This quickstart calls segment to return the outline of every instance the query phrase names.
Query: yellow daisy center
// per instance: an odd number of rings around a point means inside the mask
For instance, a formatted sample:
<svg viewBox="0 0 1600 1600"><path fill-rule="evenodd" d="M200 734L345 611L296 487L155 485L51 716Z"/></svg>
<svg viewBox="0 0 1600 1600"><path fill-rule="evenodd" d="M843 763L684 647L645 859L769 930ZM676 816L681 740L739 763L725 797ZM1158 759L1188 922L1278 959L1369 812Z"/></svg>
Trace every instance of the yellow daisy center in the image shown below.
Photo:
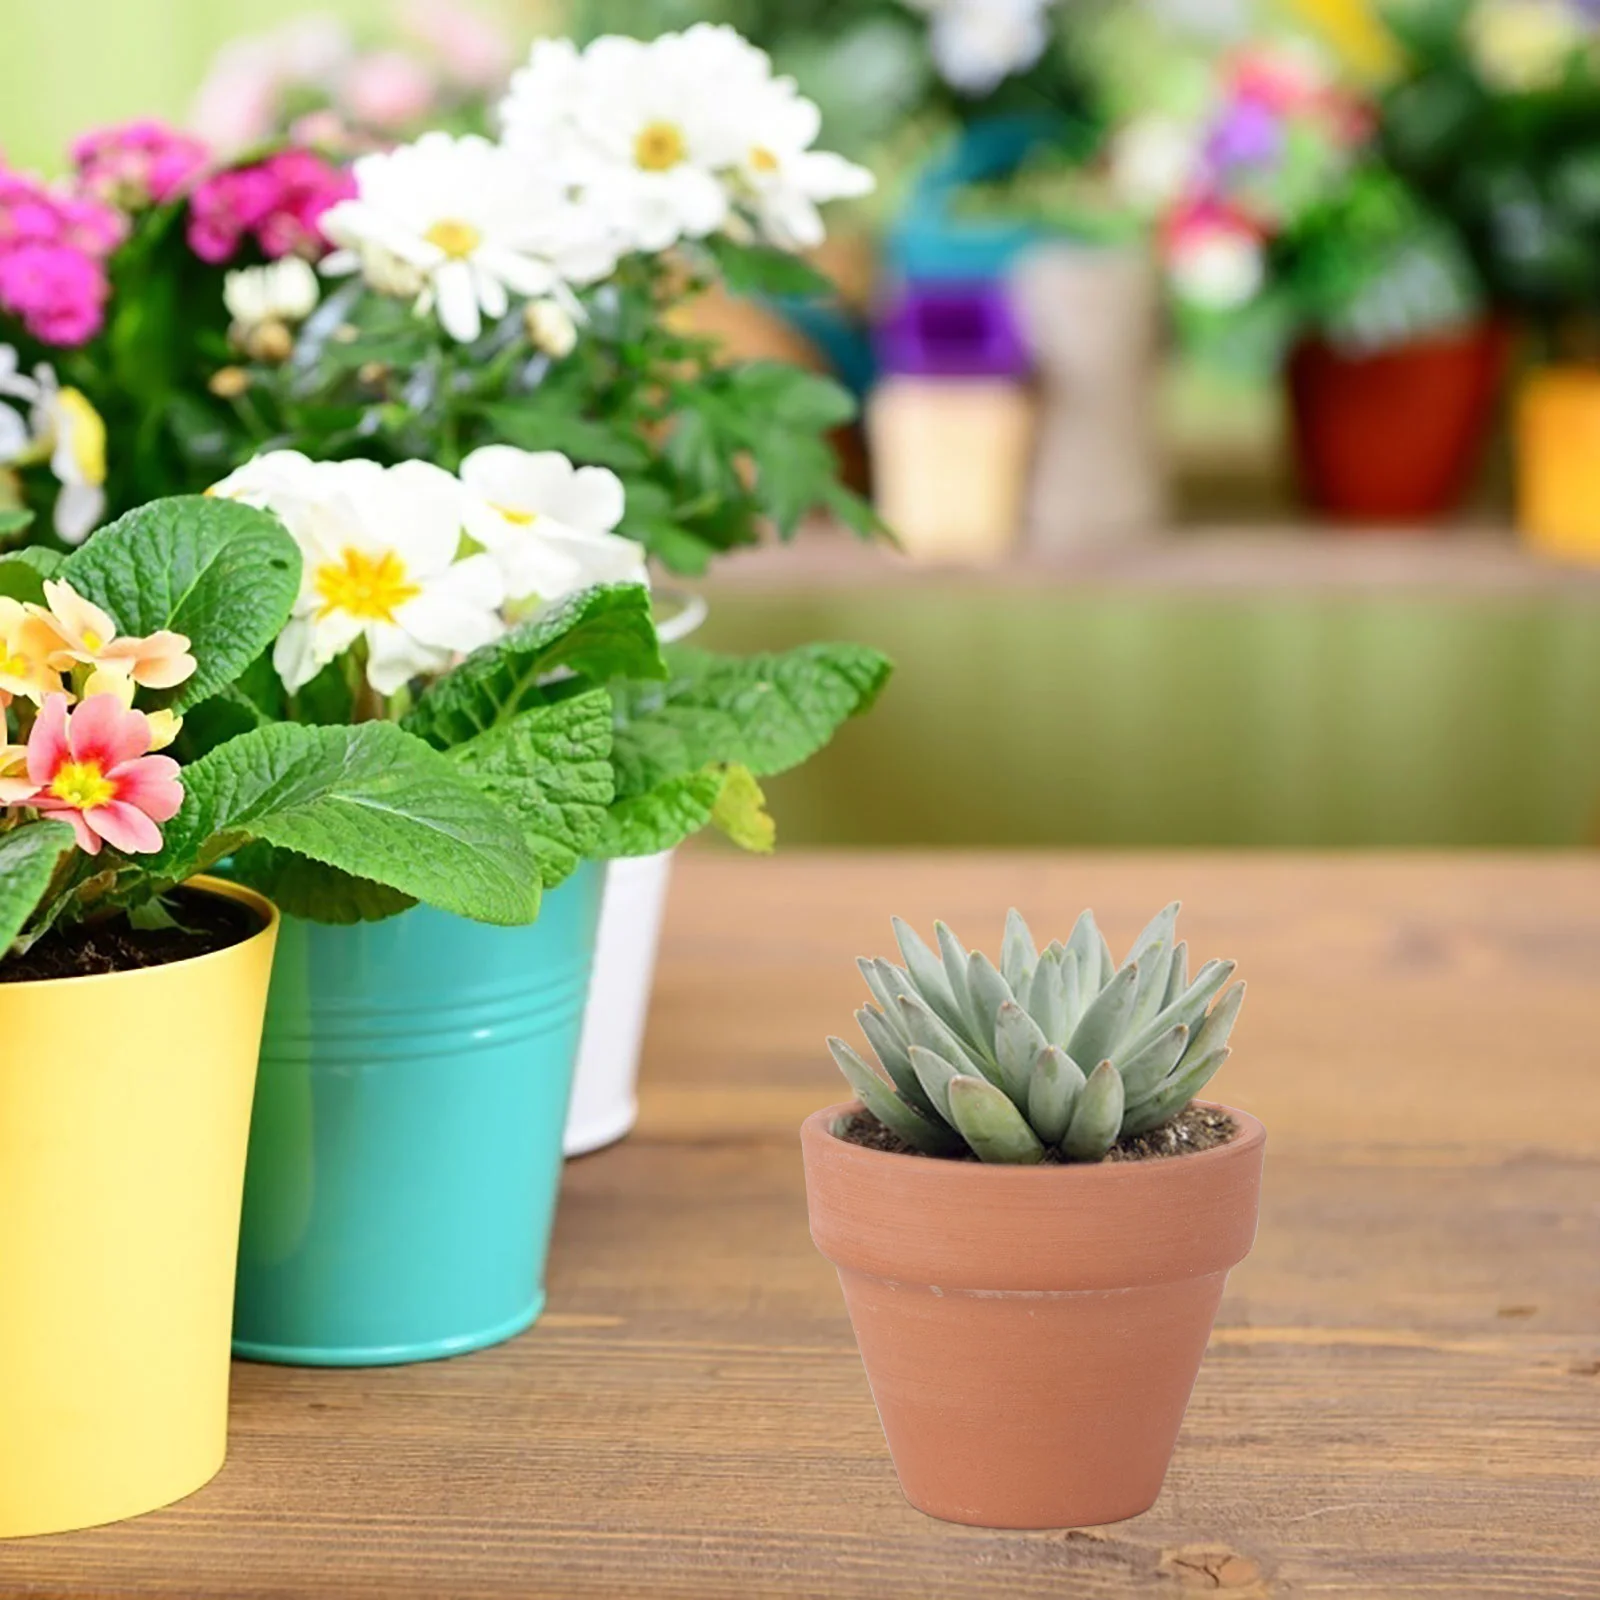
<svg viewBox="0 0 1600 1600"><path fill-rule="evenodd" d="M87 810L104 805L116 798L117 785L105 775L97 762L76 762L68 761L60 766L50 786L50 794L61 803L79 810Z"/></svg>
<svg viewBox="0 0 1600 1600"><path fill-rule="evenodd" d="M634 150L636 163L640 169L652 172L666 172L685 162L688 152L687 140L681 128L670 122L658 121L646 125L636 137Z"/></svg>
<svg viewBox="0 0 1600 1600"><path fill-rule="evenodd" d="M98 633L92 630L85 630L81 636L81 641L85 651L89 653L96 653L102 649L105 642Z"/></svg>
<svg viewBox="0 0 1600 1600"><path fill-rule="evenodd" d="M769 175L778 171L780 166L779 160L773 151L764 146L756 146L750 151L749 160L750 167L756 172Z"/></svg>
<svg viewBox="0 0 1600 1600"><path fill-rule="evenodd" d="M536 522L538 513L519 510L497 503L491 503L493 509L506 521L516 526L528 526Z"/></svg>
<svg viewBox="0 0 1600 1600"><path fill-rule="evenodd" d="M319 615L325 617L337 611L343 611L361 620L393 623L399 607L422 593L421 587L409 581L403 561L393 551L374 557L356 549L346 548L340 562L322 564L314 574L315 589L324 602Z"/></svg>
<svg viewBox="0 0 1600 1600"><path fill-rule="evenodd" d="M450 259L464 259L470 257L482 242L482 232L469 223L454 219L443 219L430 226L424 234L425 240L439 249Z"/></svg>

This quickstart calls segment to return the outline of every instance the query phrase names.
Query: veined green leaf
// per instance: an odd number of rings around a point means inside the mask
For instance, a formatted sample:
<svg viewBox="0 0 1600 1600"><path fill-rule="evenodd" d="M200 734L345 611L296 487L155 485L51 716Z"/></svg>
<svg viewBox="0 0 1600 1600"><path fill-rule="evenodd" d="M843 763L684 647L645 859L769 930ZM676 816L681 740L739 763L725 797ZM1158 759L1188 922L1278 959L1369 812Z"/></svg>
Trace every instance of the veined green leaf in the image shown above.
<svg viewBox="0 0 1600 1600"><path fill-rule="evenodd" d="M66 824L50 821L34 821L0 833L0 960L5 954L40 906L63 854L74 846L73 832Z"/></svg>

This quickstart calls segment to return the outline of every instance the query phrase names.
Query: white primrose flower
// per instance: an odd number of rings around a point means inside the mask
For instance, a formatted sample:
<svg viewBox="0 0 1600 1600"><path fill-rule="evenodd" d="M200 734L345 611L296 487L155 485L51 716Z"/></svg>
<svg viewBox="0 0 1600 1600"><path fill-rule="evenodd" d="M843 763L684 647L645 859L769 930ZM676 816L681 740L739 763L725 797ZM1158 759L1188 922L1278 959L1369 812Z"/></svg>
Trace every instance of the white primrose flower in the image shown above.
<svg viewBox="0 0 1600 1600"><path fill-rule="evenodd" d="M300 257L291 255L261 266L240 269L226 273L223 291L225 307L236 324L246 330L274 322L292 325L305 320L316 307L320 294L317 276L310 264Z"/></svg>
<svg viewBox="0 0 1600 1600"><path fill-rule="evenodd" d="M992 93L1007 78L1026 71L1040 60L1049 42L1048 14L1055 0L904 0L907 5L929 17L929 45L939 74L957 91L974 98Z"/></svg>
<svg viewBox="0 0 1600 1600"><path fill-rule="evenodd" d="M562 172L609 219L628 248L650 252L751 222L774 243L790 248L822 241L818 203L867 192L872 180L863 168L813 148L821 116L788 78L774 77L770 58L730 27L702 24L645 42L617 36L602 36L580 53L568 40L538 41L499 110L506 145L534 167Z"/></svg>
<svg viewBox="0 0 1600 1600"><path fill-rule="evenodd" d="M591 283L608 275L615 266L616 249L600 216L572 200L565 186L549 173L480 137L431 132L409 145L362 157L353 166L357 195L331 207L320 224L339 249L322 264L332 274L361 270L378 293L415 294L420 315L436 310L442 327L457 341L470 342L480 335L483 317L504 317L512 296L573 298L570 285Z"/></svg>
<svg viewBox="0 0 1600 1600"><path fill-rule="evenodd" d="M472 452L461 465L461 480L467 492L465 517L468 531L499 564L509 600L552 603L578 591L601 583L649 583L643 546L613 532L625 512L625 491L619 478L607 469L576 466L559 452L530 452L503 445L490 445Z"/></svg>
<svg viewBox="0 0 1600 1600"><path fill-rule="evenodd" d="M1191 122L1163 113L1149 113L1130 122L1113 137L1110 150L1110 182L1115 193L1139 214L1155 216L1177 201L1191 186L1199 160L1204 133Z"/></svg>
<svg viewBox="0 0 1600 1600"><path fill-rule="evenodd" d="M29 409L25 426L17 409L0 401L0 465L23 466L46 460L60 487L52 517L57 534L69 545L81 544L98 525L105 509L106 433L104 422L88 399L77 388L61 386L52 367L40 363L30 378L18 372L16 352L8 346L0 346L0 395L25 402Z"/></svg>
<svg viewBox="0 0 1600 1600"><path fill-rule="evenodd" d="M455 659L502 636L505 587L497 561L482 552L460 557L465 506L460 482L444 470L417 460L387 468L367 460L313 463L292 452L272 452L248 463L211 491L276 511L300 547L304 563L300 594L274 650L274 667L291 693L361 640L367 645L366 679L379 695L391 696L416 677L446 670Z"/></svg>

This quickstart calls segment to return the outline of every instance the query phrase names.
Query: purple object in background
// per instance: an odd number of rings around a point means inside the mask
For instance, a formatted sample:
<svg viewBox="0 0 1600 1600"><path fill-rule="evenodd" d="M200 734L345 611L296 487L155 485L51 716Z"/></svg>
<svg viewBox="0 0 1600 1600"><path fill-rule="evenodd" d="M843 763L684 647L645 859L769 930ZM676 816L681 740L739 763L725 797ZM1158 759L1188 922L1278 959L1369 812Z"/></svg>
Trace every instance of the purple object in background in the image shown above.
<svg viewBox="0 0 1600 1600"><path fill-rule="evenodd" d="M877 326L875 340L880 367L885 374L938 377L1024 377L1033 366L1012 310L1006 286L996 281L904 284Z"/></svg>
<svg viewBox="0 0 1600 1600"><path fill-rule="evenodd" d="M1251 98L1244 98L1235 102L1216 123L1207 142L1206 154L1209 165L1217 172L1227 172L1241 168L1262 168L1270 166L1278 160L1284 144L1284 131L1281 117L1270 106Z"/></svg>

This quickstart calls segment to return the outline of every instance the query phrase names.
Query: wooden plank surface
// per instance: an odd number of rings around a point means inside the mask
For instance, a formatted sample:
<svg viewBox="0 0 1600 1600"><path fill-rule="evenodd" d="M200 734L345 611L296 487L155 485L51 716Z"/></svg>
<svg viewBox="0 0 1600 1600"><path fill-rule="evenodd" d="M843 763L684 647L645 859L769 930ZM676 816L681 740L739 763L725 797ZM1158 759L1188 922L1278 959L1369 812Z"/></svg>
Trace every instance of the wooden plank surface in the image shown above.
<svg viewBox="0 0 1600 1600"><path fill-rule="evenodd" d="M0 1596L168 1595L220 1600L843 1597L1184 1596L1593 1600L1600 1595L1600 857L793 856L766 864L705 855L686 858L676 880L648 1052L643 1125L630 1142L569 1166L544 1322L510 1346L444 1364L350 1374L236 1366L231 1460L220 1479L182 1505L118 1528L0 1546ZM992 943L1011 902L1052 933L1093 902L1118 945L1175 894L1196 956L1237 955L1253 988L1219 1093L1262 1116L1271 1130L1260 1242L1230 1284L1162 1500L1135 1522L1073 1534L982 1533L925 1520L900 1499L834 1280L808 1239L796 1130L803 1113L840 1095L821 1037L848 1028L859 985L850 958L888 950L891 910Z"/></svg>

